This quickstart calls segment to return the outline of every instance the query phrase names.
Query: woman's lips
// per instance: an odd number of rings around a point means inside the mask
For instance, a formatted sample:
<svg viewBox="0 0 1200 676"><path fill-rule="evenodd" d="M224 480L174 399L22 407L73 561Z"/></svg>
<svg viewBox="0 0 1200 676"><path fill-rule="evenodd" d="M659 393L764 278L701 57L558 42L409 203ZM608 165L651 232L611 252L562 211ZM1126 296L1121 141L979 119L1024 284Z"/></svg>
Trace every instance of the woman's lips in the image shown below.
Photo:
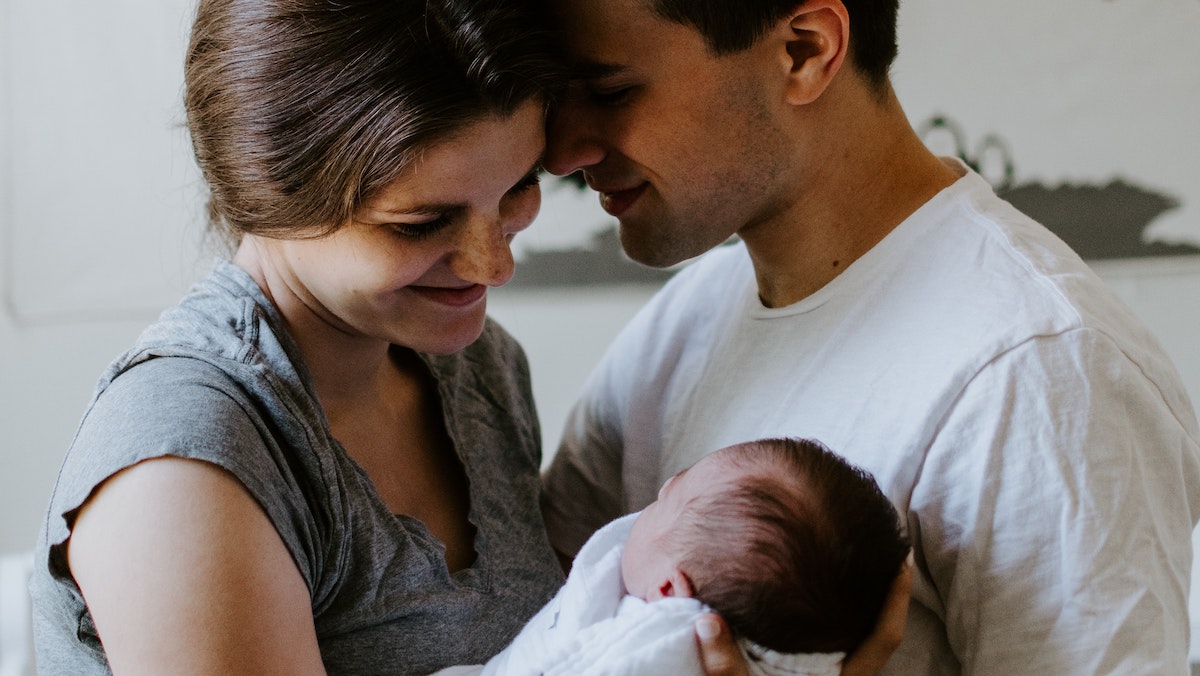
<svg viewBox="0 0 1200 676"><path fill-rule="evenodd" d="M409 286L410 290L428 299L441 304L453 307L464 307L476 303L486 295L488 287L479 283L465 287L454 288L423 286Z"/></svg>
<svg viewBox="0 0 1200 676"><path fill-rule="evenodd" d="M643 183L633 188L613 191L600 191L600 202L603 209L611 215L618 218L633 205L645 190L648 184Z"/></svg>

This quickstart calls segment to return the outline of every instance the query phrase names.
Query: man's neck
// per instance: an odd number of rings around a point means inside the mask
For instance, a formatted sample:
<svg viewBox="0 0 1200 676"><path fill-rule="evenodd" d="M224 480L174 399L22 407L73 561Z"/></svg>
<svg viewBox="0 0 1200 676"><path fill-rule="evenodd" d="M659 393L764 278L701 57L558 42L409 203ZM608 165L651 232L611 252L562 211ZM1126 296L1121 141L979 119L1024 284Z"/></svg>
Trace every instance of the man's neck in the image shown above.
<svg viewBox="0 0 1200 676"><path fill-rule="evenodd" d="M868 113L857 116L823 114L825 119L839 119L837 129L821 128L827 138L843 139L838 143L813 144L824 150L824 156L809 155L807 170L800 173L802 184L793 191L795 199L771 221L748 225L739 232L753 260L761 300L767 307L781 307L795 303L822 288L871 249L914 212L959 177L959 173L928 151L911 127L893 96L887 106L858 107Z"/></svg>

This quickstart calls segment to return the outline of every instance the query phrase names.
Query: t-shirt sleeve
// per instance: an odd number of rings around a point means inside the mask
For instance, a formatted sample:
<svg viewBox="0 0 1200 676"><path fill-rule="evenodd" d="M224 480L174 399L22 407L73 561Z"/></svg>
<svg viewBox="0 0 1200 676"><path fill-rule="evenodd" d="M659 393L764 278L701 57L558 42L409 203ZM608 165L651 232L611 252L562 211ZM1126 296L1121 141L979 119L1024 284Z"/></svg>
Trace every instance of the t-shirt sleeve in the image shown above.
<svg viewBox="0 0 1200 676"><path fill-rule="evenodd" d="M293 556L311 591L318 552L304 544L321 541L314 536L317 520L311 512L304 479L309 459L298 456L295 449L279 448L264 417L257 412L251 399L216 367L192 358L154 358L121 374L103 390L86 413L65 460L52 501L48 537L51 548L51 565L58 575L66 575L65 544L76 513L96 487L115 474L145 460L164 457L193 459L216 464L233 475L263 509Z"/></svg>
<svg viewBox="0 0 1200 676"><path fill-rule="evenodd" d="M615 518L641 509L653 501L663 480L664 420L671 415L668 404L688 400L688 394L677 390L704 362L715 336L738 310L754 283L748 257L742 247L721 247L674 276L623 328L585 383L580 397L569 415L558 450L543 477L544 510L552 543L561 553L574 555L593 532Z"/></svg>
<svg viewBox="0 0 1200 676"><path fill-rule="evenodd" d="M968 385L938 431L912 496L909 524L921 573L913 598L943 620L949 644L967 674L1083 674L1178 673L1185 667L1188 650L1188 585L1192 552L1191 538L1200 490L1200 464L1194 423L1178 418L1151 379L1108 338L1094 330L1076 330L1063 335L1034 338L989 363Z"/></svg>
<svg viewBox="0 0 1200 676"><path fill-rule="evenodd" d="M620 369L611 351L586 381L583 393L568 416L561 441L553 460L543 474L543 510L551 543L562 554L574 556L593 533L612 520L626 513L622 475L623 446L619 403L622 399Z"/></svg>

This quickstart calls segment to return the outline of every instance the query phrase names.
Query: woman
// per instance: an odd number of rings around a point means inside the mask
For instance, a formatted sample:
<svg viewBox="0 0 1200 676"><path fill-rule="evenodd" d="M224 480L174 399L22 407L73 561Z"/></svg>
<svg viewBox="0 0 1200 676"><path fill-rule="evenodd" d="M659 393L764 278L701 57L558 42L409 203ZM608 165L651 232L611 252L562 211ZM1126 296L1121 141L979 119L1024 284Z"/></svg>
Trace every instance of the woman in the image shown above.
<svg viewBox="0 0 1200 676"><path fill-rule="evenodd" d="M449 665L482 661L499 650L562 582L562 572L543 532L537 505L538 431L523 353L484 313L487 289L507 282L514 268L508 242L536 215L545 107L559 79L538 8L525 0L459 1L202 0L196 16L186 68L186 108L196 156L210 190L213 219L237 249L106 372L64 464L41 539L36 590L38 652L42 673L428 673Z"/></svg>

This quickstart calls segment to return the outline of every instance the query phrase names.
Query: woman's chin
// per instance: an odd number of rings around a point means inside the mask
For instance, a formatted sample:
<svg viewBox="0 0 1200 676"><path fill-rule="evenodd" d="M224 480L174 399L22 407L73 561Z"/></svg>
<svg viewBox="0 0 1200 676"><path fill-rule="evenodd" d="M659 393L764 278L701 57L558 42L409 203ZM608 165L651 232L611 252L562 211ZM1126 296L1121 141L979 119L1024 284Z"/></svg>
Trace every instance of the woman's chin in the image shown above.
<svg viewBox="0 0 1200 676"><path fill-rule="evenodd" d="M435 355L448 355L460 352L476 341L482 334L485 324L483 315L474 323L457 322L452 326L444 326L441 331L434 330L425 332L406 341L395 341L418 352Z"/></svg>

